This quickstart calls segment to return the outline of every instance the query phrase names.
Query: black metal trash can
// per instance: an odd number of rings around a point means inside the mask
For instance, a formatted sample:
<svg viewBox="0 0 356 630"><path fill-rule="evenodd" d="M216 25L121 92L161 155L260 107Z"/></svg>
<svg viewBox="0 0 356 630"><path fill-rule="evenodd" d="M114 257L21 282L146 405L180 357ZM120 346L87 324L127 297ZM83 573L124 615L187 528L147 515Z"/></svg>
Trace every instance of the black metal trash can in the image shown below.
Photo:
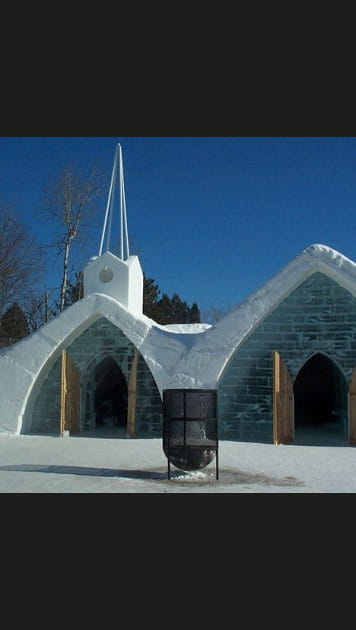
<svg viewBox="0 0 356 630"><path fill-rule="evenodd" d="M208 465L216 456L216 476L218 480L218 429L217 406L217 390L203 389L165 389L163 393L163 449L168 461L168 478L170 478L170 463L185 471L198 470Z"/></svg>

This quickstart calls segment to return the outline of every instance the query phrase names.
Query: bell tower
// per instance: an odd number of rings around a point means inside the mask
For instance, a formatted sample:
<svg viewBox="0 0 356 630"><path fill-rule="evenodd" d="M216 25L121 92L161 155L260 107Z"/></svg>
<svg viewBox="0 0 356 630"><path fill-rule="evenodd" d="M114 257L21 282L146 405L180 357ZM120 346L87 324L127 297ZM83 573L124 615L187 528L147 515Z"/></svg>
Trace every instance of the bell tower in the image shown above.
<svg viewBox="0 0 356 630"><path fill-rule="evenodd" d="M143 313L143 272L138 257L129 253L129 245L124 182L122 151L121 146L118 142L116 149L108 198L98 255L92 258L83 270L84 290L84 296L96 292L105 294L117 300L129 311L137 315ZM110 248L112 231L114 226L112 222L114 211L115 194L119 190L119 224L118 228L119 236L119 251L116 255Z"/></svg>

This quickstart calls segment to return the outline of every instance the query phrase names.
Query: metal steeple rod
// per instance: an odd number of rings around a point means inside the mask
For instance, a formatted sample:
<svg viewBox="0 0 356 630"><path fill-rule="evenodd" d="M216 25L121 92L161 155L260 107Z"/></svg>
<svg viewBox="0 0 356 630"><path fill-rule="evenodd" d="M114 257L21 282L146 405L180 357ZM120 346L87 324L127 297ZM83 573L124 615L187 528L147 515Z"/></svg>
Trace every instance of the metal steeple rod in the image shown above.
<svg viewBox="0 0 356 630"><path fill-rule="evenodd" d="M117 186L117 178L119 174L120 215L120 259L125 260L130 257L128 234L126 207L122 151L120 143L118 143L116 147L115 155L107 204L99 251L99 256L101 256L103 251L104 243L106 236L106 251L110 251L110 245L115 194Z"/></svg>

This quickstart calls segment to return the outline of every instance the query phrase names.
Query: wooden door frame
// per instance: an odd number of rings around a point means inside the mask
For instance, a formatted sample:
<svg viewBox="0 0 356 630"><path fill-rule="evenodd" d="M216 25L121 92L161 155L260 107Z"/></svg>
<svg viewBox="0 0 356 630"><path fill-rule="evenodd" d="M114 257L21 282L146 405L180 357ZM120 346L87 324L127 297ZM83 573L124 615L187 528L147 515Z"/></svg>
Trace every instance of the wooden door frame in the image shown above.
<svg viewBox="0 0 356 630"><path fill-rule="evenodd" d="M348 397L348 441L350 445L356 445L356 366L353 370L349 384Z"/></svg>
<svg viewBox="0 0 356 630"><path fill-rule="evenodd" d="M273 351L273 444L287 444L294 441L294 432L295 428L294 421L294 394L292 381L288 370L281 356L278 351Z"/></svg>
<svg viewBox="0 0 356 630"><path fill-rule="evenodd" d="M60 435L63 436L67 430L70 435L76 435L80 434L80 380L79 371L67 350L62 350L61 357L61 389L60 412Z"/></svg>
<svg viewBox="0 0 356 630"><path fill-rule="evenodd" d="M134 354L129 377L128 390L128 397L127 420L127 432L130 437L136 437L136 417L137 395L137 377L138 355L137 349Z"/></svg>

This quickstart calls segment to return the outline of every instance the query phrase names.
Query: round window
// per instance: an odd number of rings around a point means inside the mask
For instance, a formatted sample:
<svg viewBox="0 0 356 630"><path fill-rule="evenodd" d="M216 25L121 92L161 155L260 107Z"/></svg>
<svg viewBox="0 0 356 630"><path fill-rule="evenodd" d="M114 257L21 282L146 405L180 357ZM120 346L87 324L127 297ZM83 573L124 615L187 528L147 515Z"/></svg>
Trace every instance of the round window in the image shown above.
<svg viewBox="0 0 356 630"><path fill-rule="evenodd" d="M99 275L99 279L103 282L106 283L110 282L113 278L113 271L109 267L105 267L100 271Z"/></svg>

